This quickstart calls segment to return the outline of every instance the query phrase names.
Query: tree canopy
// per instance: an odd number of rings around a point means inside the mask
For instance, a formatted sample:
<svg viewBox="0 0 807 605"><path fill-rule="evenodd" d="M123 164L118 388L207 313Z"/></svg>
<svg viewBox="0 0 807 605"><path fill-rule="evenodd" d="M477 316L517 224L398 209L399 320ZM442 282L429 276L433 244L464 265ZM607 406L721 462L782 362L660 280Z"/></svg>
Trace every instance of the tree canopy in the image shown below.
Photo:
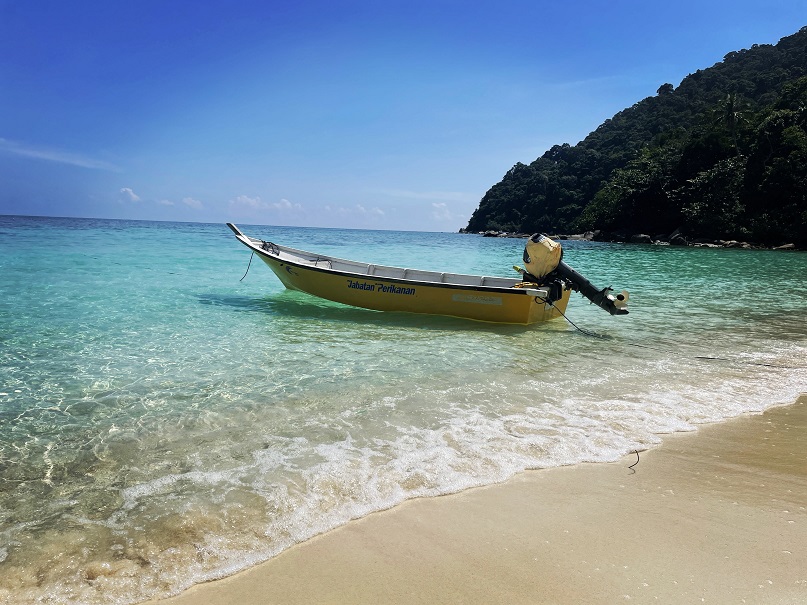
<svg viewBox="0 0 807 605"><path fill-rule="evenodd" d="M718 64L685 77L677 88L667 82L659 87L656 96L649 97L616 114L576 145L556 145L530 164L517 163L485 195L468 223L467 231L493 230L526 232L569 233L596 229L637 233L662 234L680 230L692 237L750 240L772 245L791 243L807 246L807 27L773 45L754 45L749 49L729 53Z"/></svg>

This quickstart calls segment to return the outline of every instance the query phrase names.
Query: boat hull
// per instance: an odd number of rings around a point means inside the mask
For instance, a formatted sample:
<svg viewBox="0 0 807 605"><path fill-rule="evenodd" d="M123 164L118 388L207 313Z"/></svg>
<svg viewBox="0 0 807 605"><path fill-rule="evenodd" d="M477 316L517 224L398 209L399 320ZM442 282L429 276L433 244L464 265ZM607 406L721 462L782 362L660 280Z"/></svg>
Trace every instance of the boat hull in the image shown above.
<svg viewBox="0 0 807 605"><path fill-rule="evenodd" d="M304 292L325 299L357 307L382 311L404 312L450 316L496 323L529 324L558 318L565 309L569 299L570 291L564 291L561 299L549 305L532 290L517 288L488 288L440 284L411 280L398 280L344 272L336 273L324 268L306 266L282 260L263 251L256 250L262 260L287 288Z"/></svg>

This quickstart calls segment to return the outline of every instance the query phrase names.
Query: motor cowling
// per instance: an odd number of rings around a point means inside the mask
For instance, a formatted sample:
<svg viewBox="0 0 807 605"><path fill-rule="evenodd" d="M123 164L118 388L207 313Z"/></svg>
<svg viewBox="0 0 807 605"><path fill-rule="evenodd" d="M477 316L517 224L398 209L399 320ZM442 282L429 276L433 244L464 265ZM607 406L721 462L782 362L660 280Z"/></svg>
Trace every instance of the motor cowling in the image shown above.
<svg viewBox="0 0 807 605"><path fill-rule="evenodd" d="M540 280L549 274L555 271L561 261L563 253L561 245L543 234L534 234L527 241L523 255L523 259L525 266L525 270L536 279Z"/></svg>

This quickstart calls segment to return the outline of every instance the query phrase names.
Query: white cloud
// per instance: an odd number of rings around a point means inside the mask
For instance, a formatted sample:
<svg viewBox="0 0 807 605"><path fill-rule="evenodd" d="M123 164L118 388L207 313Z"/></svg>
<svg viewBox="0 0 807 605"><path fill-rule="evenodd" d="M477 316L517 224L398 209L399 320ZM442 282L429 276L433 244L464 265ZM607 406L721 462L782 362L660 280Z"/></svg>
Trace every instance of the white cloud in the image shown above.
<svg viewBox="0 0 807 605"><path fill-rule="evenodd" d="M269 202L262 200L260 196L250 197L245 195L241 195L229 201L229 208L231 212L237 215L254 217L257 218L270 214L281 215L287 218L291 216L300 216L305 214L305 210L301 204L292 202L287 199L283 198L276 202Z"/></svg>
<svg viewBox="0 0 807 605"><path fill-rule="evenodd" d="M140 201L142 199L130 188L127 187L119 189L120 199L122 202L135 203Z"/></svg>
<svg viewBox="0 0 807 605"><path fill-rule="evenodd" d="M182 201L185 205L189 207L194 209L199 210L203 208L202 202L193 198L189 197L185 197Z"/></svg>
<svg viewBox="0 0 807 605"><path fill-rule="evenodd" d="M271 207L277 210L302 210L302 206L297 203L293 203L286 199L281 199L280 201L275 203L271 204Z"/></svg>
<svg viewBox="0 0 807 605"><path fill-rule="evenodd" d="M11 153L23 157L54 162L85 168L121 172L120 168L112 163L90 157L77 153L54 148L39 147L0 138L0 151Z"/></svg>
<svg viewBox="0 0 807 605"><path fill-rule="evenodd" d="M356 208L359 212L361 214L367 215L384 216L384 211L377 207L370 208L369 210L360 204L356 204Z"/></svg>
<svg viewBox="0 0 807 605"><path fill-rule="evenodd" d="M349 216L376 217L380 217L385 215L385 212L381 209L377 207L367 208L360 204L355 204L354 206L348 207L343 206L335 207L328 205L322 207L325 211L347 217Z"/></svg>
<svg viewBox="0 0 807 605"><path fill-rule="evenodd" d="M260 197L251 198L245 195L241 195L229 201L230 210L247 210L251 211L268 209L269 205L265 202L262 201Z"/></svg>
<svg viewBox="0 0 807 605"><path fill-rule="evenodd" d="M161 199L163 200L158 200L158 204L165 206L173 206L175 205L173 201L165 199Z"/></svg>

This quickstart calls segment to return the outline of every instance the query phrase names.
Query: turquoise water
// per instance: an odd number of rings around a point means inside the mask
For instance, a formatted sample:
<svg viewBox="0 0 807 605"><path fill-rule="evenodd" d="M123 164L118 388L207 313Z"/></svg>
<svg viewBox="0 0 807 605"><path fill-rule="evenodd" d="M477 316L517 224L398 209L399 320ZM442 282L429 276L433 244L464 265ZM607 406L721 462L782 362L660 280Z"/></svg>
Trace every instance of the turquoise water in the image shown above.
<svg viewBox="0 0 807 605"><path fill-rule="evenodd" d="M492 325L455 319L383 313L350 308L286 290L257 259L241 282L251 256L224 225L0 217L0 596L13 603L129 603L175 593L193 583L234 573L328 529L413 497L439 495L507 479L520 471L590 461L612 461L629 452L658 445L664 434L794 401L807 387L807 254L564 242L565 260L595 283L631 291L630 316L611 317L574 293L566 314L576 325L601 337L586 336L562 319L530 327ZM241 226L245 233L294 247L376 263L474 274L511 275L525 241L452 234Z"/></svg>

